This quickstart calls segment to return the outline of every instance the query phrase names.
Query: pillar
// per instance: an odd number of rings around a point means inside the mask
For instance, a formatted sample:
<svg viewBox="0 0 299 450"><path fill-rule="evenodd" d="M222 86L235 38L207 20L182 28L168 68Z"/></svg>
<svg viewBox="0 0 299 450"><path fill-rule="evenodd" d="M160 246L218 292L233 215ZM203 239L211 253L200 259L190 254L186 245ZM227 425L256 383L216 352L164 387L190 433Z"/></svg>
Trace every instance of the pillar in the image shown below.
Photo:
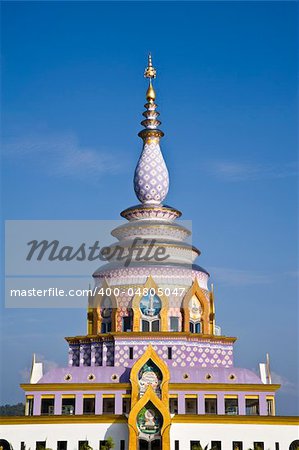
<svg viewBox="0 0 299 450"><path fill-rule="evenodd" d="M219 392L218 394L217 392L217 414L222 415L226 414L225 413L224 397L224 393L223 392Z"/></svg>
<svg viewBox="0 0 299 450"><path fill-rule="evenodd" d="M122 414L122 396L120 392L117 392L115 395L115 414Z"/></svg>
<svg viewBox="0 0 299 450"><path fill-rule="evenodd" d="M205 414L205 409L204 394L200 392L198 392L198 414Z"/></svg>
<svg viewBox="0 0 299 450"><path fill-rule="evenodd" d="M267 406L266 394L265 393L261 393L259 396L259 407L260 415L268 415Z"/></svg>
<svg viewBox="0 0 299 450"><path fill-rule="evenodd" d="M62 405L62 400L61 393L57 393L55 394L54 407L54 415L61 415Z"/></svg>
<svg viewBox="0 0 299 450"><path fill-rule="evenodd" d="M41 394L39 393L35 393L34 398L33 410L33 414L34 416L38 415L38 417L41 413Z"/></svg>
<svg viewBox="0 0 299 450"><path fill-rule="evenodd" d="M239 415L246 415L245 397L244 393L240 393L238 397L239 411Z"/></svg>
<svg viewBox="0 0 299 450"><path fill-rule="evenodd" d="M101 415L103 410L102 403L102 392L98 392L100 393L96 393L95 404L95 414Z"/></svg>
<svg viewBox="0 0 299 450"><path fill-rule="evenodd" d="M178 414L185 414L185 397L184 393L181 393L181 391L178 395Z"/></svg>
<svg viewBox="0 0 299 450"><path fill-rule="evenodd" d="M83 394L81 393L77 393L75 399L75 415L82 415L83 413Z"/></svg>

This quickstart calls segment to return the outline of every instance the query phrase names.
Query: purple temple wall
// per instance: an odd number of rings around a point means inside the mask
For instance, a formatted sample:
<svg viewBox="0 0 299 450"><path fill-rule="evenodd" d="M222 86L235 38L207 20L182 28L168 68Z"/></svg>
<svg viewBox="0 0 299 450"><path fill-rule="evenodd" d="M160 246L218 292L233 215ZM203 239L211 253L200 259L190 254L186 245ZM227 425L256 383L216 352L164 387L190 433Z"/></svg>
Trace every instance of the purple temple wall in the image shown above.
<svg viewBox="0 0 299 450"><path fill-rule="evenodd" d="M242 368L234 367L227 368L223 367L216 368L188 367L174 367L168 364L169 360L165 360L170 370L170 383L205 383L208 385L213 385L213 383L226 383L229 391L229 385L240 384L262 384L261 380L257 374L250 370ZM67 384L78 383L90 383L92 390L92 384L101 382L113 384L118 382L127 383L130 381L130 368L122 366L115 367L111 366L97 366L89 367L84 366L80 367L67 367L54 369L44 375L38 383L63 383ZM136 358L132 363L136 362Z"/></svg>
<svg viewBox="0 0 299 450"><path fill-rule="evenodd" d="M219 340L219 342L206 341L198 343L198 341L185 340L181 339L165 339L154 343L153 347L159 356L167 362L168 366L180 368L199 367L205 368L212 367L216 368L224 367L226 368L233 367L233 344ZM138 359L143 354L147 347L152 341L148 340L117 340L103 343L102 345L92 343L80 345L80 366L98 366L132 367L134 360ZM69 352L69 364L73 366L78 366L78 345L71 344ZM168 360L168 349L170 346L172 350L172 359ZM130 348L133 348L133 359L130 359Z"/></svg>
<svg viewBox="0 0 299 450"><path fill-rule="evenodd" d="M216 344L210 343L202 343L199 347L198 342L194 342L169 339L153 344L153 348L162 359L164 359L168 366L180 368L199 367L224 367L228 368L233 366L233 348L231 344L223 343ZM129 348L133 346L133 358L137 359L143 354L147 347L149 342L140 342L131 340L126 342L116 341L115 348L116 354L114 363L115 367L121 366L128 367L132 367L132 362L129 358ZM168 360L168 347L172 348L172 359Z"/></svg>

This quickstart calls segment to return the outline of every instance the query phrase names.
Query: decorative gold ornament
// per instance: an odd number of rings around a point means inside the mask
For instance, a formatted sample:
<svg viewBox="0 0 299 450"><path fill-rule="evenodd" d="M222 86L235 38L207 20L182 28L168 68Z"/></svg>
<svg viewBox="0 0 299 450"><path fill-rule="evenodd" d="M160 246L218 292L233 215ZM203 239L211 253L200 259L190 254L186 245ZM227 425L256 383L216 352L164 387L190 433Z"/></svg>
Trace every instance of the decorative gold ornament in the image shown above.
<svg viewBox="0 0 299 450"><path fill-rule="evenodd" d="M134 449L139 448L138 443L140 431L137 424L137 417L141 410L150 402L160 413L163 419L163 424L161 430L161 438L163 450L170 450L170 431L171 419L169 411L169 387L170 373L167 365L156 353L151 344L150 344L144 353L136 362L131 369L130 378L132 388L131 393L131 410L128 418L129 436L129 448ZM139 373L141 369L150 359L162 373L161 392L161 399L159 398L151 385L148 386L144 394L140 398Z"/></svg>
<svg viewBox="0 0 299 450"><path fill-rule="evenodd" d="M133 407L138 402L139 390L138 374L142 367L150 360L161 370L163 378L161 385L161 401L168 407L168 398L170 374L167 364L158 356L151 344L146 348L146 350L143 354L136 362L133 366L131 370L130 376L131 388L131 406Z"/></svg>
<svg viewBox="0 0 299 450"><path fill-rule="evenodd" d="M150 81L149 86L146 93L146 98L149 102L153 102L155 100L156 96L156 94L151 82L151 78Z"/></svg>
<svg viewBox="0 0 299 450"><path fill-rule="evenodd" d="M144 77L152 79L152 78L156 78L156 69L153 67L152 62L152 58L150 53L149 52L148 59L148 65L145 70L144 73Z"/></svg>
<svg viewBox="0 0 299 450"><path fill-rule="evenodd" d="M151 81L152 79L156 78L156 69L153 67L152 62L152 58L150 53L148 56L148 65L145 70L144 72L144 76L145 78L149 78L150 82L149 81L149 86L146 93L146 98L148 102L153 103L156 97L156 94Z"/></svg>

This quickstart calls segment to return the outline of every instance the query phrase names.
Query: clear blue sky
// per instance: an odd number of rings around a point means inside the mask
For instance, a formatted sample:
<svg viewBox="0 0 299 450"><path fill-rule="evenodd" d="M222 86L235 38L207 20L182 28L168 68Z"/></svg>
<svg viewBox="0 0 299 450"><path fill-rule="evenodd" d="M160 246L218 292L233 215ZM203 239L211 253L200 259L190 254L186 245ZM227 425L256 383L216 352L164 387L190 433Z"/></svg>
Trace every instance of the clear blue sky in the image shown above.
<svg viewBox="0 0 299 450"><path fill-rule="evenodd" d="M183 211L185 219L193 220L193 241L203 252L198 262L209 271L215 284L217 321L225 334L238 337L235 353L235 365L255 369L269 351L275 380L284 383L278 401L278 411L283 414L298 414L298 336L297 291L298 277L297 254L297 150L296 146L297 4L293 2L109 2L8 2L2 4L2 127L4 214L5 219L116 219L121 210L136 203L132 185L133 172L142 144L137 136L144 104L145 83L143 76L147 52L151 51L159 74L155 84L165 139L161 145L171 174L171 184L167 202ZM19 310L7 309L3 311L2 343L3 357L1 368L3 375L2 403L23 400L22 392L17 387L29 371L32 351L45 358L47 367L66 364L67 348L62 337L85 333L85 310Z"/></svg>

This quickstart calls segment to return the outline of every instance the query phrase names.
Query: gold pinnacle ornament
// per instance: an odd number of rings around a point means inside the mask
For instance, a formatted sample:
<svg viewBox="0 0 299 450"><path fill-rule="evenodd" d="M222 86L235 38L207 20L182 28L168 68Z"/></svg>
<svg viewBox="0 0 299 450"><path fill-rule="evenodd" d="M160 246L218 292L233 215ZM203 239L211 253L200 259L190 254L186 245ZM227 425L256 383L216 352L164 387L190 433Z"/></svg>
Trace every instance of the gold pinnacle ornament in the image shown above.
<svg viewBox="0 0 299 450"><path fill-rule="evenodd" d="M153 67L152 62L152 58L150 53L149 52L148 59L148 65L145 70L144 75L145 78L149 78L151 79L156 78L156 69Z"/></svg>
<svg viewBox="0 0 299 450"><path fill-rule="evenodd" d="M156 94L154 89L152 85L152 79L156 78L156 69L153 67L152 62L152 58L150 53L149 52L148 59L148 65L145 70L144 75L145 78L149 78L149 86L146 93L146 97L147 101L153 103L156 97Z"/></svg>

